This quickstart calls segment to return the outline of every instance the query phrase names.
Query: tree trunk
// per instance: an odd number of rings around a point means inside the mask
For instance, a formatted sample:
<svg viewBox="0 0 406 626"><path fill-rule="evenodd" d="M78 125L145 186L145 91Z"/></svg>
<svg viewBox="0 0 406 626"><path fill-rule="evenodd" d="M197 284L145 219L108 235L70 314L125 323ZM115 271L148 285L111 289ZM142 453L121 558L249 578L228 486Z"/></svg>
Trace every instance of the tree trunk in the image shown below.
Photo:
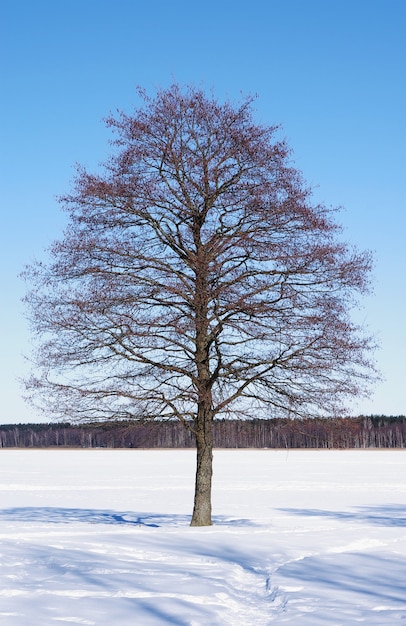
<svg viewBox="0 0 406 626"><path fill-rule="evenodd" d="M213 436L212 432L213 414L212 382L210 371L210 362L209 345L210 347L208 314L209 298L208 280L209 272L209 262L206 251L201 239L202 217L197 213L194 220L193 236L196 249L196 276L194 300L196 339L195 361L197 372L196 386L197 396L197 413L195 419L195 430L197 454L194 506L191 526L212 526L211 511L212 468L213 452Z"/></svg>
<svg viewBox="0 0 406 626"><path fill-rule="evenodd" d="M196 438L197 458L195 487L194 508L191 522L191 526L208 526L212 525L212 510L211 501L212 479L213 444L212 427L213 417L211 407L209 409L199 406L198 413L196 420Z"/></svg>

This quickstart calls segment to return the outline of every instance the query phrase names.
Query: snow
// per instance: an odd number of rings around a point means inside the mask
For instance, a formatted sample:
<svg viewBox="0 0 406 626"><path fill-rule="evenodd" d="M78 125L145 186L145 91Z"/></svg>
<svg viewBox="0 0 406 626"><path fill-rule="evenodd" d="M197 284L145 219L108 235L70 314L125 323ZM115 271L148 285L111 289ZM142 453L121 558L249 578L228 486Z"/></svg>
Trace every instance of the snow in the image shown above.
<svg viewBox="0 0 406 626"><path fill-rule="evenodd" d="M264 626L271 624L299 626L406 625L406 450L317 451L313 450L216 450L214 456L213 527L189 528L193 496L195 452L191 450L2 450L0 456L0 626L56 626L60 625L119 626Z"/></svg>

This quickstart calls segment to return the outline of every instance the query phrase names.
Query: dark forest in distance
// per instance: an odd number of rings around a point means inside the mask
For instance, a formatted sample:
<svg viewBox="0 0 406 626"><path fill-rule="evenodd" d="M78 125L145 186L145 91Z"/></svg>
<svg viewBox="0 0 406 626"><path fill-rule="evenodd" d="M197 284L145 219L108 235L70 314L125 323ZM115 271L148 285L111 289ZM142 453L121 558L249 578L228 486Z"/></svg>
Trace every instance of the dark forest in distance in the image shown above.
<svg viewBox="0 0 406 626"><path fill-rule="evenodd" d="M218 448L307 448L330 449L367 448L406 448L406 416L373 415L347 418L317 419L290 419L218 420L213 423L214 446ZM46 448L50 447L69 448L191 448L195 446L193 432L177 421L166 421L160 422L147 420L142 422L128 421L117 421L83 424L60 423L24 424L12 424L0 425L0 448Z"/></svg>

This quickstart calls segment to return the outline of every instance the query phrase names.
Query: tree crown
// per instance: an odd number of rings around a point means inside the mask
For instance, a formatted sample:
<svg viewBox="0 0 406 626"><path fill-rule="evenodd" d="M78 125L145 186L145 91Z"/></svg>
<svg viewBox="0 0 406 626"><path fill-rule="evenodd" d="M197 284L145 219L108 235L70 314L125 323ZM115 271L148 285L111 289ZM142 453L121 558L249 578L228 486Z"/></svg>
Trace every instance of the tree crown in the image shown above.
<svg viewBox="0 0 406 626"><path fill-rule="evenodd" d="M69 214L69 225L62 239L52 246L50 263L34 265L25 273L34 286L27 297L34 329L40 338L36 359L39 373L27 381L27 388L46 399L46 407L62 417L94 418L146 416L194 420L199 403L206 401L213 415L238 414L254 416L333 414L348 397L365 392L375 373L368 354L374 345L351 320L350 312L359 295L368 290L371 256L351 249L340 240L334 212L314 202L298 171L291 166L288 146L277 138L278 127L255 124L250 97L240 104L220 103L196 89L173 85L152 98L143 93L143 105L133 113L108 118L107 123L115 132L114 153L98 175L79 168L72 193L60 199Z"/></svg>

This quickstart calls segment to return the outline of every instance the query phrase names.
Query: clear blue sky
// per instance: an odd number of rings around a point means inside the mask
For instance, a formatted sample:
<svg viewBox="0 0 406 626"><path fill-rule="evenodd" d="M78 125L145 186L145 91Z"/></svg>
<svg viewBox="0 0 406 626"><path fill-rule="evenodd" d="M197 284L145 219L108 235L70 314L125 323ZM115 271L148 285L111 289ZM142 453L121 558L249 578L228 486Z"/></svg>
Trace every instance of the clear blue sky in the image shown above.
<svg viewBox="0 0 406 626"><path fill-rule="evenodd" d="M30 337L20 301L26 287L17 276L27 262L43 256L43 249L61 234L65 219L54 197L69 190L75 161L94 169L108 155L108 133L100 120L116 108L128 110L137 104L136 84L150 92L175 80L213 90L217 97L238 99L240 93L257 94L258 121L271 124L280 123L298 167L315 190L316 197L332 205L342 205L346 209L341 216L347 240L375 252L375 292L365 300L361 317L382 342L376 358L386 381L375 388L373 399L353 404L353 413L405 414L406 296L406 4L405 0L210 0L198 3L184 0L142 2L134 0L35 0L16 0L2 4L0 11L1 114L0 118L1 200L0 284L2 303L0 310L0 423L38 421L31 408L23 403L16 378L28 371L22 355L30 353Z"/></svg>

